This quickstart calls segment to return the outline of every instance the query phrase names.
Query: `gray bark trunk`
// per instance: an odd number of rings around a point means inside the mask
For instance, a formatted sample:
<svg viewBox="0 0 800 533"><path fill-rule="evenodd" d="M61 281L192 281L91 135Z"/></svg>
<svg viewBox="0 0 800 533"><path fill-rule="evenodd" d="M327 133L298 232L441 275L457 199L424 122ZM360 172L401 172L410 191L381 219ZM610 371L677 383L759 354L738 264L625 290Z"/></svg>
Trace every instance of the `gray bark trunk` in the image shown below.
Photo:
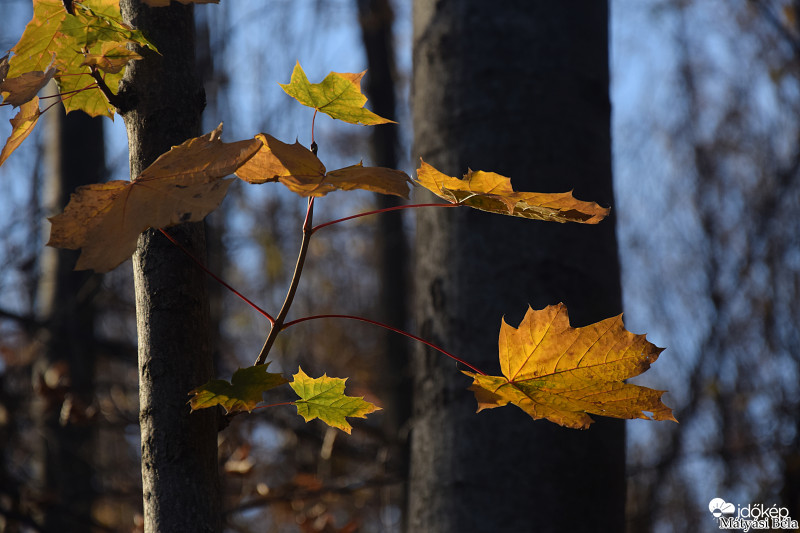
<svg viewBox="0 0 800 533"><path fill-rule="evenodd" d="M147 533L180 531L215 532L220 530L220 498L217 465L217 412L211 409L190 413L187 403L189 390L207 381L213 375L206 281L202 272L177 248L156 231L150 230L141 236L134 259L139 354L140 412L145 528ZM121 7L125 21L143 32L158 47L160 55L144 51L145 59L130 64L123 85L125 95L134 106L124 114L129 140L131 176L135 176L171 147L200 134L200 118L204 103L204 95L195 71L193 8L174 3L169 7L153 9L142 6L138 0L122 0ZM205 256L204 230L202 222L170 228L169 232L201 259Z"/></svg>
<svg viewBox="0 0 800 533"><path fill-rule="evenodd" d="M574 189L576 198L611 205L612 199L608 65L607 2L596 0L566 2L516 1L488 3L480 0L416 0L414 18L414 97L415 154L451 176L461 176L468 168L494 171L510 177L516 190L558 192ZM415 358L415 408L412 435L409 532L571 531L624 531L624 422L603 420L582 432L531 419L513 406L474 414L476 403L456 365L433 350L420 349ZM463 209L421 209L418 213L416 310L420 334L491 373L499 372L497 341L501 317L516 327L529 304L536 309L564 301L576 327L620 313L621 309L618 262L613 219L594 226L542 223Z"/></svg>

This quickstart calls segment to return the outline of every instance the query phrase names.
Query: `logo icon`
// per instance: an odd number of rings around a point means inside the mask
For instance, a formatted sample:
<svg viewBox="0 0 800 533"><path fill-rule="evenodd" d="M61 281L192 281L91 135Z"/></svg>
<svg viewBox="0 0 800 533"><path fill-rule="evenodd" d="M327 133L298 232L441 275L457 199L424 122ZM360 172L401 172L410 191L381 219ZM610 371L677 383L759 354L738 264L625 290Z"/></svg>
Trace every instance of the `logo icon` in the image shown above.
<svg viewBox="0 0 800 533"><path fill-rule="evenodd" d="M719 518L724 515L729 516L733 515L736 511L735 504L725 502L722 498L713 498L709 503L709 510L715 518Z"/></svg>

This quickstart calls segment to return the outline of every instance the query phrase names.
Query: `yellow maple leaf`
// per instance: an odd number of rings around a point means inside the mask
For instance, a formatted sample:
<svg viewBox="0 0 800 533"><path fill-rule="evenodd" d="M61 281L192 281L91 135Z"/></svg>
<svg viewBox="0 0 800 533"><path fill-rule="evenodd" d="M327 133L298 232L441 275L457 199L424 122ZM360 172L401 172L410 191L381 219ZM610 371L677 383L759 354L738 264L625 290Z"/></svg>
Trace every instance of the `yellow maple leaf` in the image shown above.
<svg viewBox="0 0 800 533"><path fill-rule="evenodd" d="M0 166L4 163L15 149L17 148L32 131L41 113L39 107L39 98L35 96L32 99L22 104L16 116L10 120L12 127L12 132L5 145L0 153Z"/></svg>
<svg viewBox="0 0 800 533"><path fill-rule="evenodd" d="M62 213L50 218L52 225L48 246L82 250L75 270L92 269L98 272L108 272L127 259L134 252L139 234L146 229L167 227L181 223L201 220L221 203L232 180L220 179L230 174L259 149L260 143L255 139L223 144L220 138L222 127L221 123L218 128L203 136L187 140L161 156L132 181L116 181L79 187Z"/></svg>
<svg viewBox="0 0 800 533"><path fill-rule="evenodd" d="M502 321L499 339L499 357L502 376L492 376L464 371L474 380L470 389L475 393L479 411L513 403L535 419L545 418L566 427L586 429L593 421L589 414L628 419L635 418L676 421L670 408L661 402L662 391L625 383L624 380L645 372L663 350L646 340L645 335L636 335L625 330L621 315L585 327L571 328L565 305L559 304L537 311L530 308L517 329Z"/></svg>
<svg viewBox="0 0 800 533"><path fill-rule="evenodd" d="M454 204L464 205L485 211L530 219L559 222L575 222L595 224L607 216L609 209L604 208L593 202L586 202L575 199L571 192L553 193L518 192L513 190L510 179L496 173L470 170L462 179L446 175L422 160L416 183L424 187L443 199Z"/></svg>

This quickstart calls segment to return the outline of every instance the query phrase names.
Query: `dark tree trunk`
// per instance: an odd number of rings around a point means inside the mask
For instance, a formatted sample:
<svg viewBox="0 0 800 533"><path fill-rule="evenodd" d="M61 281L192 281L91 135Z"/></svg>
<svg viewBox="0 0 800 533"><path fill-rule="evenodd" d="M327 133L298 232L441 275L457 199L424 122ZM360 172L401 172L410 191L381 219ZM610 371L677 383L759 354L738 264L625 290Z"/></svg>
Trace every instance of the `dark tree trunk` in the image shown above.
<svg viewBox="0 0 800 533"><path fill-rule="evenodd" d="M370 108L379 115L389 118L396 118L394 49L392 32L394 17L389 0L357 0L362 38L366 52L368 69L365 91L370 101ZM380 282L379 305L380 320L396 327L406 328L408 319L408 248L404 233L401 211L382 213L377 219L376 251ZM383 356L379 362L380 375L378 382L385 408L384 429L394 446L392 462L401 476L405 478L407 467L406 423L410 416L410 399L409 344L394 333L386 332L383 337ZM373 128L371 141L374 164L390 168L398 168L398 126L389 124ZM397 197L378 194L376 198L377 209L391 208L400 204Z"/></svg>
<svg viewBox="0 0 800 533"><path fill-rule="evenodd" d="M459 176L469 169L494 171L510 177L516 190L558 192L574 189L576 198L612 204L607 3L599 0L565 2L453 0L416 0L414 18L414 65L413 100L416 154L449 175ZM570 531L624 531L624 422L600 420L587 431L564 429L546 421L534 421L517 408L506 407L475 414L475 400L466 389L470 383L450 360L431 350L421 349L415 358L415 409L412 433L409 532ZM565 302L575 327L609 317L621 312L618 260L613 219L591 226L542 223L462 209L423 209L418 214L416 310L421 334L493 374L499 370L497 342L501 317L515 327L527 308Z"/></svg>
<svg viewBox="0 0 800 533"><path fill-rule="evenodd" d="M211 409L189 414L188 391L212 377L212 362L206 281L202 272L177 248L156 231L150 230L141 236L133 261L134 267L139 345L140 409L145 528L147 533L180 531L215 532L220 530L220 498L217 465L217 413ZM129 65L123 84L125 96L134 105L124 116L129 138L131 176L135 176L171 147L199 134L204 95L195 70L193 8L175 3L165 8L151 9L134 0L121 0L121 11L126 22L139 29L158 47L160 55L144 51L145 59ZM167 230L198 257L205 257L204 224L197 223L174 227Z"/></svg>
<svg viewBox="0 0 800 533"><path fill-rule="evenodd" d="M93 402L95 361L93 296L99 284L99 276L85 271L73 272L77 251L47 248L42 252L37 314L43 326L38 336L43 352L35 367L35 378L38 388L35 417L41 439L38 461L45 494L42 521L44 532L80 532L90 529L93 501L96 495L93 487L95 431L87 412ZM102 118L92 118L82 113L64 114L61 108L48 113L47 170L43 208L47 216L61 212L68 201L71 192L81 185L103 181L105 170L103 129Z"/></svg>

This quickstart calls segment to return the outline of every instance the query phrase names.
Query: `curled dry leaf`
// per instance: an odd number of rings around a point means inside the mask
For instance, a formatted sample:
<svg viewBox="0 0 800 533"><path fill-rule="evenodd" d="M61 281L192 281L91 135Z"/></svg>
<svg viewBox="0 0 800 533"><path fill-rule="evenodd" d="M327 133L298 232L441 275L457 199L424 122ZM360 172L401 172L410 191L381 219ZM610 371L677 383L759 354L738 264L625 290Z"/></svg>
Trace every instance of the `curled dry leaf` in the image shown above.
<svg viewBox="0 0 800 533"><path fill-rule="evenodd" d="M502 321L499 339L499 358L502 377L463 372L473 378L472 390L478 402L478 410L500 407L512 402L535 419L545 418L566 427L586 429L593 421L589 414L628 419L636 418L676 421L670 409L661 402L662 391L625 383L624 380L645 372L658 357L662 350L646 340L645 335L636 335L625 330L621 315L585 327L571 328L565 305L559 304L536 311L530 308L517 329Z"/></svg>
<svg viewBox="0 0 800 533"><path fill-rule="evenodd" d="M38 92L55 76L57 69L50 65L45 72L39 71L26 72L17 77L11 78L7 78L0 80L0 91L3 97L3 102L16 107L28 102L37 96Z"/></svg>
<svg viewBox="0 0 800 533"><path fill-rule="evenodd" d="M82 250L75 270L92 269L98 272L108 272L127 259L134 252L139 234L149 228L162 228L185 222L193 222L201 220L221 203L232 180L220 179L232 173L258 150L260 143L254 139L225 144L219 140L221 126L206 135L188 140L161 156L133 181L116 181L79 187L62 214L50 218L52 225L49 246Z"/></svg>
<svg viewBox="0 0 800 533"><path fill-rule="evenodd" d="M0 153L0 166L6 161L11 154L24 140L32 131L41 113L39 109L39 98L35 95L32 99L22 104L16 116L10 120L13 129L11 134Z"/></svg>
<svg viewBox="0 0 800 533"><path fill-rule="evenodd" d="M586 202L575 199L571 192L559 193L514 192L509 178L492 172L476 171L469 170L463 179L447 176L422 160L416 182L446 201L494 213L539 220L559 222L576 222L590 224L595 224L607 216L609 209L604 208L593 202Z"/></svg>
<svg viewBox="0 0 800 533"><path fill-rule="evenodd" d="M267 134L260 134L255 137L264 144L259 152L236 171L237 176L247 182L257 184L278 181L297 194L305 197L312 196L319 197L337 189L344 190L362 189L374 192L408 198L410 178L401 171L380 167L364 167L360 164L328 172L318 157L298 142L292 145L284 143Z"/></svg>

